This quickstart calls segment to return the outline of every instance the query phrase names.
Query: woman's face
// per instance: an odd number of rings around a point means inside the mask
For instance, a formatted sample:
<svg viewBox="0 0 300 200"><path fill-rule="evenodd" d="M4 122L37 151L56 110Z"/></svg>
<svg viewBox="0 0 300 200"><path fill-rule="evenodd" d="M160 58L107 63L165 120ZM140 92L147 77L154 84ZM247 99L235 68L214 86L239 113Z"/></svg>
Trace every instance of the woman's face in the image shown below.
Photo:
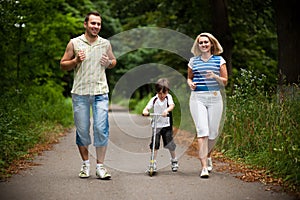
<svg viewBox="0 0 300 200"><path fill-rule="evenodd" d="M198 43L200 51L203 53L209 52L210 53L212 43L211 45L211 43L208 37L204 36L200 36L198 40Z"/></svg>

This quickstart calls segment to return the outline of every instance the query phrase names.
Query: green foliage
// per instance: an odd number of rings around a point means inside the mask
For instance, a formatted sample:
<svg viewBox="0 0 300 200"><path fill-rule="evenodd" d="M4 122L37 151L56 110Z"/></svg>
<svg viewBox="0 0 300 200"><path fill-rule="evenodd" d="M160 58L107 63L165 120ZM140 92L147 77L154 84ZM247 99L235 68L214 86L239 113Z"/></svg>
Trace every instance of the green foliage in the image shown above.
<svg viewBox="0 0 300 200"><path fill-rule="evenodd" d="M179 1L155 0L148 1L142 0L130 1L132 0L120 0L116 1L112 1L112 9L117 12L112 13L115 18L119 18L123 26L124 30L128 30L134 28L146 26L150 26L167 27L184 33L195 34L201 29L205 29L206 26L209 26L209 21L210 17L209 12L209 2L206 0ZM194 25L198 28L196 30Z"/></svg>
<svg viewBox="0 0 300 200"><path fill-rule="evenodd" d="M138 101L134 100L135 99L130 99L130 110L132 110L132 112L138 114L142 114L143 110L149 101L153 96L155 94L148 94L148 96L147 96L142 99Z"/></svg>
<svg viewBox="0 0 300 200"><path fill-rule="evenodd" d="M243 158L245 162L265 168L270 171L289 182L299 186L300 182L300 169L299 165L300 157L300 137L299 133L300 123L300 117L299 112L300 106L300 102L292 99L279 103L276 93L272 92L266 92L264 87L266 79L265 75L257 75L252 71L242 70L236 82L234 94L228 97L227 104L226 120L223 132L218 144L219 149L227 154L237 158Z"/></svg>
<svg viewBox="0 0 300 200"><path fill-rule="evenodd" d="M231 31L234 39L234 45L232 57L233 69L233 80L238 74L240 69L242 68L254 71L259 74L265 74L268 80L268 87L274 87L277 82L277 58L278 46L275 22L274 19L274 11L271 0L264 1L254 0L242 0L241 4L237 4L233 1L229 1L229 6L228 8Z"/></svg>
<svg viewBox="0 0 300 200"><path fill-rule="evenodd" d="M57 124L61 124L66 127L67 127L73 124L72 109L71 102L65 99L61 93L62 89L61 87L54 84L43 87L36 87L24 88L17 91L11 91L1 95L0 100L0 147L1 151L0 158L0 173L2 173L4 169L10 165L13 160L18 158L27 153L28 149L33 147L36 144L44 140L43 135L45 131L50 131Z"/></svg>

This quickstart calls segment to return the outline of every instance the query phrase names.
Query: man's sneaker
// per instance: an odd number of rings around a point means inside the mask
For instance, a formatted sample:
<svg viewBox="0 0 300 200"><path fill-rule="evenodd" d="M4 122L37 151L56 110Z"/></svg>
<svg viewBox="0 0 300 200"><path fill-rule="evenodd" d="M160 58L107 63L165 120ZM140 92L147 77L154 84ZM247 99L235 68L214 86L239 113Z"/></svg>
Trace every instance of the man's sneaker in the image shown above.
<svg viewBox="0 0 300 200"><path fill-rule="evenodd" d="M85 163L83 163L81 169L80 174L79 172L79 177L82 178L88 178L90 175L90 165Z"/></svg>
<svg viewBox="0 0 300 200"><path fill-rule="evenodd" d="M208 178L209 177L209 173L207 169L208 168L203 168L200 176L202 178Z"/></svg>
<svg viewBox="0 0 300 200"><path fill-rule="evenodd" d="M175 159L171 159L171 168L173 172L177 172L178 168L179 167L177 158L173 158Z"/></svg>
<svg viewBox="0 0 300 200"><path fill-rule="evenodd" d="M212 158L210 156L207 160L207 162L208 168L207 166L208 172L211 172L213 168Z"/></svg>
<svg viewBox="0 0 300 200"><path fill-rule="evenodd" d="M111 176L103 166L99 166L101 167L97 167L96 170L96 176L100 179L107 180L111 178Z"/></svg>

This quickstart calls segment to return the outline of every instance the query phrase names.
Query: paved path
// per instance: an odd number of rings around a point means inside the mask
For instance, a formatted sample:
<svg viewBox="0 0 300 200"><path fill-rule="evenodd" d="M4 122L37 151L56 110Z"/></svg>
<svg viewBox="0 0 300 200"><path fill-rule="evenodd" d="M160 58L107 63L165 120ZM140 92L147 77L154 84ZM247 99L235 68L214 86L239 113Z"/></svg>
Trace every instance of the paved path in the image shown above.
<svg viewBox="0 0 300 200"><path fill-rule="evenodd" d="M204 180L199 178L199 162L196 158L188 156L183 151L187 148L178 145L178 153L180 165L179 171L176 173L171 172L169 162L169 156L167 151L163 149L159 151L159 170L156 176L150 177L144 173L149 161L148 145L150 140L150 130L148 118L135 115L129 115L127 112L116 110L110 113L111 131L111 138L106 159L106 164L112 176L111 180L105 181L96 179L94 167L95 166L94 155L91 153L92 169L92 174L90 178L86 179L81 179L77 177L81 162L77 148L75 144L75 135L73 130L60 140L59 144L55 145L53 150L47 151L41 156L37 157L34 162L41 164L24 171L19 174L15 175L7 182L0 182L0 200L9 200L14 199L19 200L68 200L87 199L92 200L96 199L123 200L136 200L177 199L196 200L200 199L211 200L289 200L296 199L284 193L279 193L265 190L265 186L260 183L247 183L235 178L229 174L213 171L209 179ZM91 152L95 151L91 146Z"/></svg>

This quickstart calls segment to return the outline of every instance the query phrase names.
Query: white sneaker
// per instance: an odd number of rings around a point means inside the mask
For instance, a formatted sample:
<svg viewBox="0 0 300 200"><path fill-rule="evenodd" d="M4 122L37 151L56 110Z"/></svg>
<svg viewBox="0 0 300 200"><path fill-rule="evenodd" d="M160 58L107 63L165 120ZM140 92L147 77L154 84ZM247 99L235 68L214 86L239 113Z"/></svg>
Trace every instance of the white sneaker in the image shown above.
<svg viewBox="0 0 300 200"><path fill-rule="evenodd" d="M175 159L171 159L171 168L173 172L177 172L178 168L179 167L177 158L173 158Z"/></svg>
<svg viewBox="0 0 300 200"><path fill-rule="evenodd" d="M157 164L156 159L153 164L153 168L154 170L152 171L157 172Z"/></svg>
<svg viewBox="0 0 300 200"><path fill-rule="evenodd" d="M212 158L211 157L207 159L207 163L208 167L207 166L208 172L211 172L213 168Z"/></svg>
<svg viewBox="0 0 300 200"><path fill-rule="evenodd" d="M80 174L79 172L79 177L82 178L88 178L90 175L90 164L83 163L81 169Z"/></svg>
<svg viewBox="0 0 300 200"><path fill-rule="evenodd" d="M208 168L203 168L200 176L202 178L209 178L209 173L207 169Z"/></svg>
<svg viewBox="0 0 300 200"><path fill-rule="evenodd" d="M111 176L103 166L99 166L101 167L97 167L96 170L96 176L100 179L107 180L111 178Z"/></svg>

